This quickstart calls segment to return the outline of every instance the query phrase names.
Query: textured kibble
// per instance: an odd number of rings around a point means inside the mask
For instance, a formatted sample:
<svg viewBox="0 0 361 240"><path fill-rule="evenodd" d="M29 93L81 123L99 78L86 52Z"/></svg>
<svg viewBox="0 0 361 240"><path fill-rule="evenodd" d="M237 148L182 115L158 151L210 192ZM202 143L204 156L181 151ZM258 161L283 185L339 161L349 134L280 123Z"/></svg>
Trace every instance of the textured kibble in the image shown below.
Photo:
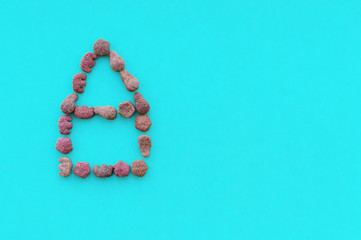
<svg viewBox="0 0 361 240"><path fill-rule="evenodd" d="M86 162L77 162L75 165L73 172L78 176L82 178L85 178L89 175L91 171L90 169L90 165Z"/></svg>
<svg viewBox="0 0 361 240"><path fill-rule="evenodd" d="M59 172L59 175L63 177L66 177L70 175L71 173L72 167L73 167L72 163L70 159L66 157L61 157L59 158L59 162L58 169L62 172Z"/></svg>
<svg viewBox="0 0 361 240"><path fill-rule="evenodd" d="M137 161L133 161L132 166L132 173L137 176L139 177L143 177L146 173L148 169L148 165L142 160L135 160Z"/></svg>
<svg viewBox="0 0 361 240"><path fill-rule="evenodd" d="M58 123L59 131L61 134L65 135L69 135L70 133L70 129L72 129L72 123L70 122L72 119L72 117L68 115L62 115L59 119Z"/></svg>
<svg viewBox="0 0 361 240"><path fill-rule="evenodd" d="M110 65L113 70L114 71L118 72L124 69L125 67L125 63L122 57L118 55L115 51L110 51L109 56Z"/></svg>
<svg viewBox="0 0 361 240"><path fill-rule="evenodd" d="M95 165L93 168L93 171L94 175L100 178L109 177L112 175L113 171L113 166L111 165L102 164L100 168L99 165Z"/></svg>
<svg viewBox="0 0 361 240"><path fill-rule="evenodd" d="M126 118L130 118L134 113L135 112L135 108L131 102L130 101L127 101L120 103L118 107L118 113L122 116Z"/></svg>
<svg viewBox="0 0 361 240"><path fill-rule="evenodd" d="M56 143L56 149L60 152L64 154L67 154L73 150L72 145L71 139L66 137L62 137L58 139Z"/></svg>
<svg viewBox="0 0 361 240"><path fill-rule="evenodd" d="M83 93L84 91L84 89L82 89L86 86L86 82L85 81L87 77L84 73L78 73L74 75L73 80L73 90L77 93Z"/></svg>
<svg viewBox="0 0 361 240"><path fill-rule="evenodd" d="M84 105L80 107L78 106L76 106L74 112L74 116L80 119L88 119L93 117L94 115L94 108L92 107L88 107Z"/></svg>
<svg viewBox="0 0 361 240"><path fill-rule="evenodd" d="M98 56L104 56L109 55L110 45L111 44L107 41L103 39L98 39L93 45L93 49L94 53Z"/></svg>
<svg viewBox="0 0 361 240"><path fill-rule="evenodd" d="M147 113L150 109L150 105L149 104L139 92L136 92L134 95L135 106L137 110L138 113L142 115Z"/></svg>
<svg viewBox="0 0 361 240"><path fill-rule="evenodd" d="M129 92L133 92L137 90L139 86L139 83L137 79L126 70L121 70L120 73L121 78L124 83L126 88Z"/></svg>
<svg viewBox="0 0 361 240"><path fill-rule="evenodd" d="M136 129L140 130L140 131L144 132L148 131L148 130L152 124L152 123L148 115L138 115L135 120L135 125Z"/></svg>
<svg viewBox="0 0 361 240"><path fill-rule="evenodd" d="M101 116L106 119L110 120L114 120L116 117L116 115L117 113L115 108L111 106L103 106L101 107L95 107L94 112L96 114Z"/></svg>
<svg viewBox="0 0 361 240"><path fill-rule="evenodd" d="M81 60L80 67L84 72L90 73L92 71L91 66L92 68L95 64L95 61L93 60L97 59L97 55L93 53L89 52L85 54Z"/></svg>
<svg viewBox="0 0 361 240"><path fill-rule="evenodd" d="M130 165L124 162L120 161L119 161L113 166L115 175L119 177L124 177L128 176L130 169Z"/></svg>
<svg viewBox="0 0 361 240"><path fill-rule="evenodd" d="M138 137L138 140L139 148L143 157L148 157L150 154L151 142L151 138L147 135L142 135Z"/></svg>
<svg viewBox="0 0 361 240"><path fill-rule="evenodd" d="M61 111L66 114L70 114L74 111L75 107L75 102L77 101L78 97L78 95L74 93L72 93L65 98L61 104Z"/></svg>

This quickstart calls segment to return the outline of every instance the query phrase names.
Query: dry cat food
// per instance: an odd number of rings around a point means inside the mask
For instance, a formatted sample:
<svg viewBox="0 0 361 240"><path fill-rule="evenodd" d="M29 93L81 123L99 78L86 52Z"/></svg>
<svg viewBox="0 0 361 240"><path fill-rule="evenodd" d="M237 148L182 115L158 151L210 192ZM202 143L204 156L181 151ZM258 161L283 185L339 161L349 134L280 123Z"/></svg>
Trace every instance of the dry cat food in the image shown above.
<svg viewBox="0 0 361 240"><path fill-rule="evenodd" d="M114 166L114 172L117 177L124 177L128 176L130 169L129 163L128 165L127 163L120 161L118 161Z"/></svg>
<svg viewBox="0 0 361 240"><path fill-rule="evenodd" d="M116 115L117 113L115 108L111 106L104 106L102 107L95 107L94 112L96 114L101 116L106 119L110 120L114 120L116 117Z"/></svg>
<svg viewBox="0 0 361 240"><path fill-rule="evenodd" d="M75 165L73 172L78 176L82 178L86 178L90 173L90 167L89 163L85 162L77 162Z"/></svg>
<svg viewBox="0 0 361 240"><path fill-rule="evenodd" d="M64 135L68 135L70 134L70 130L72 127L72 123L70 122L72 119L72 117L68 115L62 115L59 119L58 123L59 131L60 133Z"/></svg>
<svg viewBox="0 0 361 240"><path fill-rule="evenodd" d="M71 139L67 137L62 137L58 139L56 143L56 149L60 152L64 154L67 154L73 150L72 145Z"/></svg>
<svg viewBox="0 0 361 240"><path fill-rule="evenodd" d="M88 107L84 105L80 107L78 106L76 106L74 112L74 116L80 119L88 119L93 117L94 115L94 108L92 107Z"/></svg>
<svg viewBox="0 0 361 240"><path fill-rule="evenodd" d="M66 114L70 114L74 111L75 107L75 102L77 101L78 97L78 95L74 93L73 93L68 96L64 100L61 104L61 111Z"/></svg>
<svg viewBox="0 0 361 240"><path fill-rule="evenodd" d="M97 59L97 55L93 53L89 52L85 54L81 60L80 66L82 71L89 73L93 70L91 69L95 64L95 60Z"/></svg>
<svg viewBox="0 0 361 240"><path fill-rule="evenodd" d="M114 51L110 51L109 57L110 65L114 72L119 72L125 68L125 63L122 57L121 57Z"/></svg>
<svg viewBox="0 0 361 240"><path fill-rule="evenodd" d="M93 168L93 171L94 175L100 178L109 177L112 175L113 171L113 166L111 165L102 164L100 168L99 165L95 165Z"/></svg>
<svg viewBox="0 0 361 240"><path fill-rule="evenodd" d="M148 130L152 124L152 123L148 115L138 115L135 120L135 127L139 130L143 132L149 131Z"/></svg>
<svg viewBox="0 0 361 240"><path fill-rule="evenodd" d="M79 96L75 93L82 94L86 85L87 73L91 72L96 60L100 57L108 56L111 69L116 72L120 72L120 77L123 82L126 89L130 92L134 92L134 104L130 101L123 101L118 106L118 113L125 118L131 118L136 111L140 114L135 117L135 128L146 133L152 124L151 120L147 114L150 109L150 105L139 92L135 92L139 87L139 81L125 69L125 62L121 56L113 50L110 50L110 43L103 39L98 39L93 45L93 52L87 52L82 58L80 64L80 69L86 73L77 73L73 76L72 83L72 87L74 92L67 96L60 105L61 110L65 115L60 116L58 123L59 132L64 135L69 135L73 126L71 113L78 119L90 119L96 114L105 119L114 120L117 115L117 109L110 105L93 107L84 106L75 106ZM131 169L134 176L144 177L148 169L148 165L142 160L137 160L132 162L132 167L123 161L119 161L112 166L107 164L95 165L92 170L95 176L101 178L111 177L113 173L118 177L127 177ZM77 162L74 167L70 159L66 157L60 157L58 167L60 176L65 177L69 176L72 170L78 176L85 179L91 172L91 168L88 162ZM151 139L148 135L142 135L138 137L138 144L142 157L148 157L152 146ZM69 154L73 149L70 137L59 137L55 146L58 151L63 154Z"/></svg>
<svg viewBox="0 0 361 240"><path fill-rule="evenodd" d="M60 159L59 157L59 162L58 169L62 172L59 172L59 175L63 177L66 177L70 175L71 171L73 166L71 160L69 158L65 157L61 157Z"/></svg>
<svg viewBox="0 0 361 240"><path fill-rule="evenodd" d="M142 135L138 137L138 140L139 148L143 157L148 157L150 155L151 141L150 137L147 135Z"/></svg>
<svg viewBox="0 0 361 240"><path fill-rule="evenodd" d="M143 115L147 113L150 109L150 105L148 103L139 92L136 92L134 95L135 106L139 114Z"/></svg>
<svg viewBox="0 0 361 240"><path fill-rule="evenodd" d="M139 86L139 83L137 79L126 70L122 70L121 72L120 70L120 74L122 81L123 81L126 88L129 92L133 92L137 90Z"/></svg>
<svg viewBox="0 0 361 240"><path fill-rule="evenodd" d="M84 73L78 73L74 75L73 80L73 88L74 92L79 93L83 93L84 91L84 89L82 89L86 86L86 82L85 81L87 77Z"/></svg>
<svg viewBox="0 0 361 240"><path fill-rule="evenodd" d="M148 165L142 160L135 160L137 161L133 161L132 166L132 173L137 176L139 177L143 177L146 173L148 169Z"/></svg>
<svg viewBox="0 0 361 240"><path fill-rule="evenodd" d="M135 112L135 108L131 102L130 101L127 101L120 103L118 107L118 113L122 116L126 118L130 118L134 113Z"/></svg>
<svg viewBox="0 0 361 240"><path fill-rule="evenodd" d="M103 39L99 39L94 43L93 48L94 53L98 56L104 56L109 55L110 47L110 43L107 41Z"/></svg>

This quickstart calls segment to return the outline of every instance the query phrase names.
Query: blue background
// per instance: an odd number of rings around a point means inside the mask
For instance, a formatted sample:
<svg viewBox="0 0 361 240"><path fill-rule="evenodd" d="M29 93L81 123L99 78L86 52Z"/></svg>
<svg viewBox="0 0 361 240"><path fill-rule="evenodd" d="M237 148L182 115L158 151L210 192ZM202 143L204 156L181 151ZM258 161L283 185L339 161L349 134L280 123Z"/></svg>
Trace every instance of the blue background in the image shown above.
<svg viewBox="0 0 361 240"><path fill-rule="evenodd" d="M1 133L0 156L1 207L0 226L2 239L301 239L359 239L361 235L361 165L360 161L361 85L361 1L322 0L291 1L287 0L263 1L83 1L1 1L0 14L0 80ZM145 160L150 167L144 179L136 177L99 179L92 175L83 180L73 174L67 178L58 177L58 158L62 155L54 149L59 134L57 125L61 101L72 92L72 76L80 71L79 61L99 37L111 41L111 49L115 50L126 60L126 68L140 80L139 90L151 105L150 117L154 123L149 131L153 144L150 157ZM141 133L134 128L134 116L129 120L118 116L115 121L107 121L98 116L88 120L74 119L71 137L74 149L69 155L73 162L86 161L92 165L104 163L113 164L119 160L130 163L141 158L136 139ZM88 77L84 94L79 97L78 104L95 106L110 105L116 107L121 101L132 100L132 94L126 91L119 75L110 69L107 57L101 57Z"/></svg>

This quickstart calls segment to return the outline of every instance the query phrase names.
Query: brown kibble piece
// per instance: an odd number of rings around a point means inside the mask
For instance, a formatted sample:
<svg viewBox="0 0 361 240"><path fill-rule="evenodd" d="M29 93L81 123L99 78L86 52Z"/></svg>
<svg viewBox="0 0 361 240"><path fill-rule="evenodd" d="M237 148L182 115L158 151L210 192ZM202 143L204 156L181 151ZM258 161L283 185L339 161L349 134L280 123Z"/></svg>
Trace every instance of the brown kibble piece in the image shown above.
<svg viewBox="0 0 361 240"><path fill-rule="evenodd" d="M59 157L59 162L58 169L62 172L59 172L59 175L63 177L66 177L70 175L71 171L73 166L71 160L69 158L65 157L61 157L60 159Z"/></svg>
<svg viewBox="0 0 361 240"><path fill-rule="evenodd" d="M111 106L103 106L101 107L95 107L94 112L96 114L101 116L106 119L110 120L114 120L116 117L116 113L117 113L115 108Z"/></svg>
<svg viewBox="0 0 361 240"><path fill-rule="evenodd" d="M112 175L113 171L113 166L111 165L102 164L100 168L99 165L95 165L93 168L93 171L94 175L100 178L109 177Z"/></svg>
<svg viewBox="0 0 361 240"><path fill-rule="evenodd" d="M118 55L115 51L110 51L109 57L110 65L113 70L114 71L118 72L124 69L125 67L125 63L122 57Z"/></svg>
<svg viewBox="0 0 361 240"><path fill-rule="evenodd" d="M138 115L135 120L135 127L139 130L144 132L148 131L148 130L152 124L152 123L148 115Z"/></svg>
<svg viewBox="0 0 361 240"><path fill-rule="evenodd" d="M126 118L130 118L134 113L135 112L135 108L133 104L129 101L125 101L125 102L120 103L118 107L118 113L122 116Z"/></svg>
<svg viewBox="0 0 361 240"><path fill-rule="evenodd" d="M142 160L135 160L137 161L133 161L132 166L132 173L137 176L139 177L143 177L146 173L148 168L147 164Z"/></svg>
<svg viewBox="0 0 361 240"><path fill-rule="evenodd" d="M138 91L134 95L135 106L139 114L143 115L147 113L150 109L150 105L149 104Z"/></svg>
<svg viewBox="0 0 361 240"><path fill-rule="evenodd" d="M80 119L88 119L93 117L94 115L94 108L92 107L88 107L84 105L80 107L78 106L76 106L74 112L74 116Z"/></svg>
<svg viewBox="0 0 361 240"><path fill-rule="evenodd" d="M147 135L142 135L138 137L138 140L139 148L143 157L148 157L150 154L151 142L151 138Z"/></svg>
<svg viewBox="0 0 361 240"><path fill-rule="evenodd" d="M139 83L137 79L126 70L121 70L120 73L121 78L124 83L126 88L129 92L133 92L137 90L139 86Z"/></svg>
<svg viewBox="0 0 361 240"><path fill-rule="evenodd" d="M109 54L110 47L110 43L107 41L103 39L98 39L93 45L93 49L94 53L98 56L105 56Z"/></svg>
<svg viewBox="0 0 361 240"><path fill-rule="evenodd" d="M66 114L70 114L74 111L75 107L75 102L77 101L78 97L78 95L74 93L72 93L65 98L61 104L61 111Z"/></svg>

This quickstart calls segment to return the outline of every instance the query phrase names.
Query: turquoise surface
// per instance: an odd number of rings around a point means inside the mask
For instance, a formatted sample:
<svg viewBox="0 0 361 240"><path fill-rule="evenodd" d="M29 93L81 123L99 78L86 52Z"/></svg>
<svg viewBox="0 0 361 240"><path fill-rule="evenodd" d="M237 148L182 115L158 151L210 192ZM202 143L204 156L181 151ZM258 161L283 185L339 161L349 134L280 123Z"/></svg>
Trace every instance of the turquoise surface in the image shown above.
<svg viewBox="0 0 361 240"><path fill-rule="evenodd" d="M1 203L0 225L1 239L272 239L361 239L361 164L360 160L361 86L361 2L340 0L270 1L263 0L247 1L83 1L1 1L0 11L1 81L0 93L1 125L0 161ZM111 41L111 47L125 59L126 68L140 80L139 90L151 105L150 117L153 123L149 131L153 144L150 157L144 160L150 167L144 179L135 177L99 179L92 175L83 180L73 174L67 178L58 177L58 158L64 156L55 150L55 142L61 135L58 131L57 121L61 114L60 103L72 90L72 76L80 71L79 61L99 37ZM73 162L86 161L92 165L104 163L113 164L120 160L130 163L141 158L136 139L141 133L134 128L134 116L129 120L118 116L113 122L97 116L89 120L73 119L72 139L74 150L68 155ZM126 91L119 75L110 69L108 57L101 57L88 77L85 93L79 96L78 104L95 106L110 105L116 107L121 101L132 100L132 94Z"/></svg>

